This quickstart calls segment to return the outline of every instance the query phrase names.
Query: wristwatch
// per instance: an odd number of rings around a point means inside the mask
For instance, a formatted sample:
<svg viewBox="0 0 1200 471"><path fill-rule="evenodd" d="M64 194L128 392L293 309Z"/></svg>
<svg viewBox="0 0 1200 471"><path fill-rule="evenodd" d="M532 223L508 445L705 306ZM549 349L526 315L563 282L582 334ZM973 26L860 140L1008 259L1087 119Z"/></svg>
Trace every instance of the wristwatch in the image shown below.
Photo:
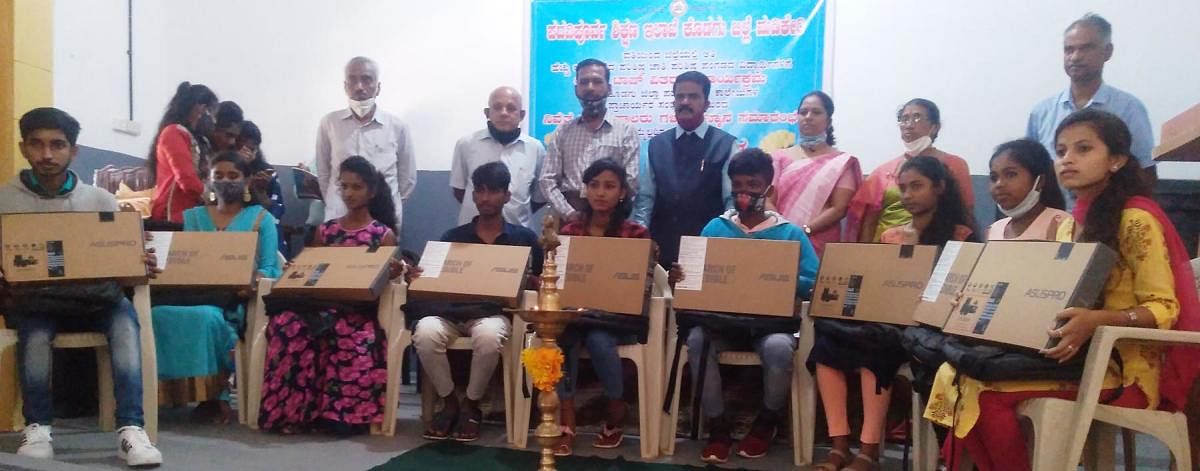
<svg viewBox="0 0 1200 471"><path fill-rule="evenodd" d="M810 227L806 224L805 224L800 226L800 227L806 235L811 235L812 231Z"/></svg>

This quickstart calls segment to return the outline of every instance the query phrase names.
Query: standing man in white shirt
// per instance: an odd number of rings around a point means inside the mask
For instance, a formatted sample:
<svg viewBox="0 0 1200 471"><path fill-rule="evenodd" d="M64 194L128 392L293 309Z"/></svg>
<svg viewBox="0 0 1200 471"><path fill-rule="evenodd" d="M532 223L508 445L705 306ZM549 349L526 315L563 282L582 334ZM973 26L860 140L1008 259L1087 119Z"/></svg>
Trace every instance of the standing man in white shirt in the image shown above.
<svg viewBox="0 0 1200 471"><path fill-rule="evenodd" d="M464 197L473 191L473 184L470 178L475 169L486 163L499 161L505 164L511 176L509 188L511 196L503 208L503 219L510 224L526 227L530 226L532 214L546 201L536 183L546 152L542 143L522 132L520 125L526 114L522 95L513 87L501 86L490 93L487 107L483 110L487 121L487 127L459 139L455 146L451 168L450 185L454 196L459 203L463 203ZM461 204L457 224L462 225L471 222L478 212L475 204Z"/></svg>
<svg viewBox="0 0 1200 471"><path fill-rule="evenodd" d="M384 175L393 192L398 230L402 222L403 202L412 192L416 183L416 171L412 141L407 126L396 117L375 106L375 98L380 94L379 68L373 60L360 56L350 60L345 67L344 88L349 100L348 108L331 112L320 121L316 147L316 170L325 205L325 221L346 215L346 209L338 194L336 168L348 157L358 155L367 159Z"/></svg>
<svg viewBox="0 0 1200 471"><path fill-rule="evenodd" d="M640 141L633 124L607 113L606 101L612 91L608 65L599 60L590 58L576 64L575 93L581 105L581 116L559 126L546 143L547 156L538 182L545 196L560 216L570 219L586 202L581 193L585 186L581 175L594 161L608 158L625 167L631 189L630 197L637 194L638 182Z"/></svg>

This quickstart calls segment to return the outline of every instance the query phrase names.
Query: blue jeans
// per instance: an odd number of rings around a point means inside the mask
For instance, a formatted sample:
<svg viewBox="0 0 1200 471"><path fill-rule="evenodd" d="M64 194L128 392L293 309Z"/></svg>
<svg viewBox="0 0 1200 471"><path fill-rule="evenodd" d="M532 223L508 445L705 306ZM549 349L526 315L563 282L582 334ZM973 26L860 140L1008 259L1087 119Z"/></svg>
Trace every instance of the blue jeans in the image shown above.
<svg viewBox="0 0 1200 471"><path fill-rule="evenodd" d="M636 342L634 334L625 334L601 328L589 328L585 329L569 329L559 340L559 344L565 355L565 377L557 386L557 393L562 400L572 398L576 388L579 366L578 344L582 340L590 355L593 368L600 380L605 397L611 400L617 400L623 398L623 370L617 349L619 345Z"/></svg>
<svg viewBox="0 0 1200 471"><path fill-rule="evenodd" d="M124 300L109 312L87 316L71 317L23 315L17 312L5 313L8 324L18 332L18 363L20 383L24 401L22 411L28 424L50 425L53 419L53 403L51 389L52 343L58 332L98 331L104 333L109 344L116 409L116 426L143 426L142 385L139 327L136 312L129 300Z"/></svg>
<svg viewBox="0 0 1200 471"><path fill-rule="evenodd" d="M788 402L794 365L795 338L792 334L776 333L755 338L752 342L753 350L757 352L762 363L763 375L764 407L770 412L780 412ZM706 336L705 330L694 326L687 337L688 361L695 382L699 379L699 371L702 361L706 363L701 402L702 409L706 418L720 417L724 413L723 390L717 359L722 351L747 349L747 345L735 345L716 333L708 337L709 343L708 357L702 360L703 346Z"/></svg>

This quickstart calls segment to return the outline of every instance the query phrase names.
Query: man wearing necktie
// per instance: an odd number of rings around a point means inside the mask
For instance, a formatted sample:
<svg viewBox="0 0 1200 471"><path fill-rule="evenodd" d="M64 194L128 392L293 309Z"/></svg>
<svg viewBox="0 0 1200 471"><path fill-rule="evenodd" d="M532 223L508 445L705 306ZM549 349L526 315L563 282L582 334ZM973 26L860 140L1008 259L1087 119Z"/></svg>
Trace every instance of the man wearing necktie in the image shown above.
<svg viewBox="0 0 1200 471"><path fill-rule="evenodd" d="M686 235L698 235L707 223L731 207L730 184L726 169L736 143L736 138L704 121L704 113L708 108L711 83L708 77L697 71L689 71L677 76L673 86L676 126L652 138L649 143L647 164L638 190L633 219L649 228L652 238L659 247L659 263L668 268L677 260L680 237Z"/></svg>

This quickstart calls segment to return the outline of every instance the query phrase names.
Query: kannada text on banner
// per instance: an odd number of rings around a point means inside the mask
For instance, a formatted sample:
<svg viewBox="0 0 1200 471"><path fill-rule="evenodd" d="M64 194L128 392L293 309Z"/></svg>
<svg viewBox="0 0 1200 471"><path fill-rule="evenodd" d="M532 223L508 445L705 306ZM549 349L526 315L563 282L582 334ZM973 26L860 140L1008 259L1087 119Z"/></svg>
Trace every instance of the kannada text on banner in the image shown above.
<svg viewBox="0 0 1200 471"><path fill-rule="evenodd" d="M822 87L825 34L825 0L780 1L762 0L535 0L532 6L530 134L542 140L560 124L579 116L579 104L574 92L574 65L585 58L597 58L610 65L612 92L607 105L609 114L634 123L643 141L675 125L672 85L677 74L698 69L711 79L712 87L706 121L738 137L741 146L759 146L769 134L773 140L794 138L796 118L795 110L803 94Z"/></svg>

